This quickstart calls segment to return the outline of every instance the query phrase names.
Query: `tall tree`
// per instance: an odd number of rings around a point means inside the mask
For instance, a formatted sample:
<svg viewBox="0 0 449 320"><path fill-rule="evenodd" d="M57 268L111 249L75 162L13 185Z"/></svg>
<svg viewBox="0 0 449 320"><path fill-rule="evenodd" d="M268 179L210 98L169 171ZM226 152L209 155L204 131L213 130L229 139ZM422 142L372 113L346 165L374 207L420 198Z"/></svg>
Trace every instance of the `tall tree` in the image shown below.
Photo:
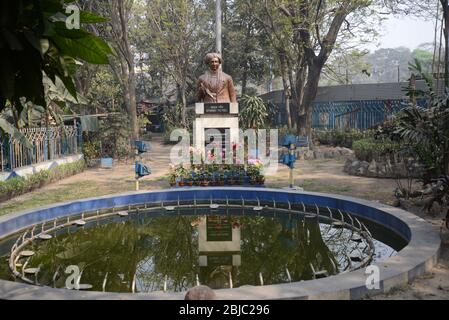
<svg viewBox="0 0 449 320"><path fill-rule="evenodd" d="M112 60L111 58L110 66L116 78L120 83L122 88L123 98L130 122L131 140L137 140L139 136L139 126L137 118L136 95L135 55L132 48L132 44L129 38L130 29L133 27L132 19L134 18L134 0L98 0L94 2L84 0L80 1L81 4L90 8L108 18L108 24L92 30L107 40L114 47L116 54ZM95 70L91 70L85 74L93 78ZM90 82L81 76L79 82Z"/></svg>
<svg viewBox="0 0 449 320"><path fill-rule="evenodd" d="M274 54L276 58L282 80L284 92L285 110L287 117L287 124L290 129L293 125L292 114L290 106L291 90L292 86L290 72L292 68L293 58L295 54L295 48L292 44L293 40L293 31L289 22L278 9L278 7L275 2L267 0L257 2L246 0L246 5L253 14L253 18L257 23L258 28L260 29L269 45L271 50Z"/></svg>
<svg viewBox="0 0 449 320"><path fill-rule="evenodd" d="M134 0L108 0L108 5L110 16L111 33L112 37L110 39L116 48L120 69L113 68L121 82L125 97L125 102L128 112L130 120L132 140L137 140L139 137L139 125L137 117L136 94L136 79L134 63L134 55L131 49L131 44L129 40L129 32L130 20L132 16L132 9Z"/></svg>
<svg viewBox="0 0 449 320"><path fill-rule="evenodd" d="M296 81L296 88L297 94L295 97L296 103L299 107L299 111L297 115L298 129L299 134L306 136L311 137L312 119L312 105L317 93L318 86L322 71L325 64L328 60L335 46L343 25L346 24L346 28L351 28L350 17L355 17L354 13L362 14L362 10L367 8L371 3L371 1L363 0L339 1L324 1L302 0L300 1L277 1L278 7L283 14L290 19L294 33L294 41L300 49L299 53L297 66L300 66L297 75L304 76L306 81Z"/></svg>
<svg viewBox="0 0 449 320"><path fill-rule="evenodd" d="M260 32L252 8L246 5L247 0L237 0L229 3L225 8L224 12L223 53L225 62L224 67L225 72L232 75L235 83L240 83L242 96L248 93L251 85L259 85L268 76L269 70L269 52L263 41L263 36Z"/></svg>
<svg viewBox="0 0 449 320"><path fill-rule="evenodd" d="M148 40L150 41L153 52L153 62L158 64L170 77L176 88L178 95L178 101L182 106L182 126L187 127L187 116L186 112L188 101L189 90L195 87L196 79L194 79L195 71L195 66L200 66L202 59L205 54L206 48L213 46L212 36L213 29L212 24L214 11L210 10L211 2L188 0L176 0L172 1L164 0L147 0L147 14Z"/></svg>

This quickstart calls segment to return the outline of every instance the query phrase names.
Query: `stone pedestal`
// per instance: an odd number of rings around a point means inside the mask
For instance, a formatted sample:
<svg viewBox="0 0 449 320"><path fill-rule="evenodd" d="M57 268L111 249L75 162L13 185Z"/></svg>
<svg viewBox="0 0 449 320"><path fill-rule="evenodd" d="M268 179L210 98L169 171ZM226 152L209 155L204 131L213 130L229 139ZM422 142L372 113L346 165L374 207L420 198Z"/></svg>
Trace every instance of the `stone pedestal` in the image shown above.
<svg viewBox="0 0 449 320"><path fill-rule="evenodd" d="M194 137L193 135L194 145L197 150L202 150L203 155L207 154L205 146L209 141L206 141L206 130L211 129L216 129L220 131L226 131L226 135L228 138L230 144L239 142L239 120L238 116L239 112L239 107L238 103L222 103L212 104L196 103L196 119L194 122ZM230 150L232 150L232 145L230 145Z"/></svg>

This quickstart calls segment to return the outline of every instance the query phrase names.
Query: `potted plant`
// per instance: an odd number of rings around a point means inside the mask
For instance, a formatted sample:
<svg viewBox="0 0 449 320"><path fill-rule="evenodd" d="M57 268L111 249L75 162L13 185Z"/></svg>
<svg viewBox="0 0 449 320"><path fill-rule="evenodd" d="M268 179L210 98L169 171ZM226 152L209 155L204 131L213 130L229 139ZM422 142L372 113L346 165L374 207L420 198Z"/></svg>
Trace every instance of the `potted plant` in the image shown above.
<svg viewBox="0 0 449 320"><path fill-rule="evenodd" d="M200 176L199 174L196 174L194 178L194 184L195 186L199 186L201 185L201 181Z"/></svg>
<svg viewBox="0 0 449 320"><path fill-rule="evenodd" d="M258 180L258 177L260 174L259 168L255 165L249 165L247 169L247 175L249 178L249 183L252 185L256 185Z"/></svg>
<svg viewBox="0 0 449 320"><path fill-rule="evenodd" d="M170 166L170 170L168 178L169 180L170 187L174 187L176 186L177 174L174 166Z"/></svg>
<svg viewBox="0 0 449 320"><path fill-rule="evenodd" d="M176 185L176 173L172 172L171 174L170 172L169 179L170 187L175 187Z"/></svg>
<svg viewBox="0 0 449 320"><path fill-rule="evenodd" d="M220 186L224 186L225 184L225 176L223 172L221 172L220 174L219 172L218 179L218 185Z"/></svg>
<svg viewBox="0 0 449 320"><path fill-rule="evenodd" d="M179 183L178 183L180 187L184 187L186 184L186 180L188 175L188 171L181 165L175 171L176 176L179 181Z"/></svg>
<svg viewBox="0 0 449 320"><path fill-rule="evenodd" d="M210 183L208 174L206 173L205 173L202 178L201 186L205 187L209 186Z"/></svg>
<svg viewBox="0 0 449 320"><path fill-rule="evenodd" d="M238 184L240 185L244 185L245 183L245 178L246 174L244 170L241 169L238 174Z"/></svg>

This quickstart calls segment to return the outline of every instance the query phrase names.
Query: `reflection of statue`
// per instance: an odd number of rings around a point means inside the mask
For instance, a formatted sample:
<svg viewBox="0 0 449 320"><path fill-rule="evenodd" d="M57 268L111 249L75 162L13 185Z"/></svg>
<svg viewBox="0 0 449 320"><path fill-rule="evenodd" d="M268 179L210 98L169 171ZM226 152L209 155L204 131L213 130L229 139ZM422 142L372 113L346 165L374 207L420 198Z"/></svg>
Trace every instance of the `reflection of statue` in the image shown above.
<svg viewBox="0 0 449 320"><path fill-rule="evenodd" d="M209 70L199 78L198 87L198 101L208 103L223 102L237 102L236 94L232 78L220 70L220 66L222 62L221 56L216 53L208 53L203 61L209 66Z"/></svg>

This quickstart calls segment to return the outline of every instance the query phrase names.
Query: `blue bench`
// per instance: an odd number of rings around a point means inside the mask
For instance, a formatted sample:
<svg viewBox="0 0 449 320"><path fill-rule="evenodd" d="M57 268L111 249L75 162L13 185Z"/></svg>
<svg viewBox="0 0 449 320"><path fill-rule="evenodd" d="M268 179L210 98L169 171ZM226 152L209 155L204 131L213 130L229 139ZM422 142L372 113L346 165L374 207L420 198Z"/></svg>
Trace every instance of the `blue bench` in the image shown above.
<svg viewBox="0 0 449 320"><path fill-rule="evenodd" d="M310 145L309 138L307 137L290 135L286 135L283 140L282 145L285 147L289 148L291 144L295 145L296 148L305 148L309 149Z"/></svg>
<svg viewBox="0 0 449 320"><path fill-rule="evenodd" d="M309 139L310 138L306 137L299 136L295 138L297 138L296 145L297 148L305 148L309 149L310 145Z"/></svg>

